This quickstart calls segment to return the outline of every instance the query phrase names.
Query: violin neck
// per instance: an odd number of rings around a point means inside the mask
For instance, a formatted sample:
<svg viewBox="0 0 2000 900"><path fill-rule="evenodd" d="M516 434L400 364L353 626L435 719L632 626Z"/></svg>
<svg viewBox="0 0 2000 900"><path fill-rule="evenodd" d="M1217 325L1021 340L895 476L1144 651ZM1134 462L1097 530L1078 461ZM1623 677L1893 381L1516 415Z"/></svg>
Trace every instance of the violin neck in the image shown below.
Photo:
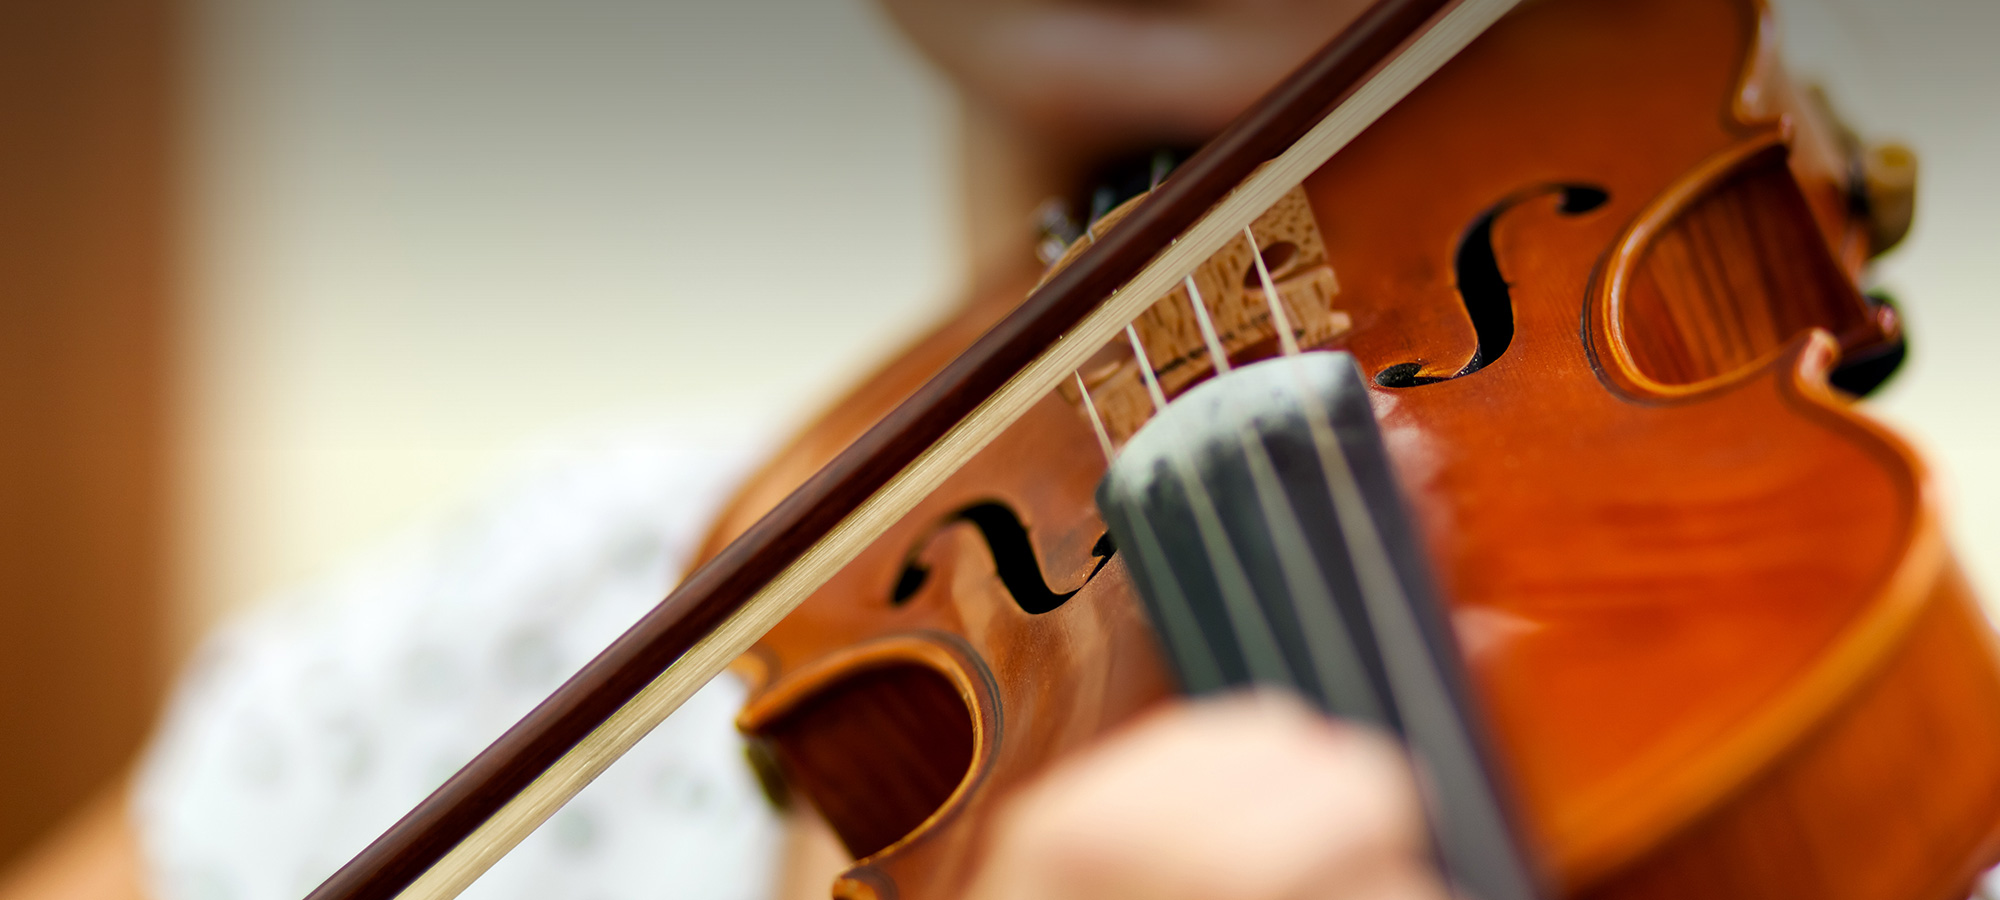
<svg viewBox="0 0 2000 900"><path fill-rule="evenodd" d="M1186 691L1201 694L1254 684L1288 687L1332 715L1368 722L1403 736L1429 786L1432 828L1446 873L1461 890L1487 900L1529 900L1541 894L1504 804L1470 699L1458 650L1408 521L1359 372L1347 353L1314 352L1271 359L1230 371L1189 390L1160 412L1121 450L1098 489L1098 503Z"/></svg>

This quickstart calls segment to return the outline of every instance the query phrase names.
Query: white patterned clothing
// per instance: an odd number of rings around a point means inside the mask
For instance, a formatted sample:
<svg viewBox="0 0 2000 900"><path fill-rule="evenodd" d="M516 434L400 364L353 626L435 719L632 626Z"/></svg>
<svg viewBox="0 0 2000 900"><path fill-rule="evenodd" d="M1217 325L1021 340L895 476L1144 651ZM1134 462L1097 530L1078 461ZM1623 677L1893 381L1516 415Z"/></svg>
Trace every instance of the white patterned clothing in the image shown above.
<svg viewBox="0 0 2000 900"><path fill-rule="evenodd" d="M661 598L726 492L742 473L749 442L653 438L613 441L515 482L467 513L407 536L329 581L262 607L216 634L184 677L141 771L133 812L158 900L298 900L490 742ZM727 677L704 690L464 894L477 900L657 900L661 898L749 900L770 894L780 829L746 765L732 721L744 689Z"/></svg>

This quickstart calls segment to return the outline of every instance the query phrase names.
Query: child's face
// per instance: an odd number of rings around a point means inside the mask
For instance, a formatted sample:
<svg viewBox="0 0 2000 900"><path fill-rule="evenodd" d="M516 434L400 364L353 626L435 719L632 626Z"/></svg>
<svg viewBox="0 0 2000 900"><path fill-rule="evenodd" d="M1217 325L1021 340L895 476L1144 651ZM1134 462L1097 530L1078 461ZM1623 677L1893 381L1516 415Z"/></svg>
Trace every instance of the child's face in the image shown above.
<svg viewBox="0 0 2000 900"><path fill-rule="evenodd" d="M956 81L969 98L1031 128L1041 139L1061 142L1085 152L1125 149L1150 142L1188 143L1206 139L1363 10L1369 0L883 0L889 12L928 55Z"/></svg>

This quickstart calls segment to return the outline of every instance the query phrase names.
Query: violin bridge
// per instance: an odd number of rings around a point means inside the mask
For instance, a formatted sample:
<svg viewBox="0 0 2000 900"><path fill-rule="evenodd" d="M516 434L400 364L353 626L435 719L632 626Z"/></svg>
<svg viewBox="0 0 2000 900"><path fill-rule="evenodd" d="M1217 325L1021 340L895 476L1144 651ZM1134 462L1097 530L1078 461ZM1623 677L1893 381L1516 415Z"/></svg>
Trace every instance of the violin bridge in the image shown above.
<svg viewBox="0 0 2000 900"><path fill-rule="evenodd" d="M1304 188L1294 187L1251 225L1300 347L1321 348L1335 345L1351 328L1350 316L1332 305L1340 289ZM1276 335L1267 301L1247 241L1237 239L1190 273L1225 353L1232 359L1253 359L1276 355ZM1171 398L1214 372L1213 364L1184 283L1156 302L1132 323L1163 392ZM1154 408L1130 342L1121 336L1089 359L1077 372L1112 441L1121 445L1153 414ZM1111 226L1133 207L1136 198L1102 218L1093 230ZM1065 399L1081 408L1083 398L1075 380L1059 388ZM1080 240L1049 272L1059 271L1088 243Z"/></svg>

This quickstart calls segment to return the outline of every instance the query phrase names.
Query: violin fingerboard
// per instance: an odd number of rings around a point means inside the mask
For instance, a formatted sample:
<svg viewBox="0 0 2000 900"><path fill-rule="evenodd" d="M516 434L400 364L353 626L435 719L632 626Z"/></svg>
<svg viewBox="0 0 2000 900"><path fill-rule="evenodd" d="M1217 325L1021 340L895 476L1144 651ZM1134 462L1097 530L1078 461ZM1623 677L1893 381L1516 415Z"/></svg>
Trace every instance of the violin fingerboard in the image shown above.
<svg viewBox="0 0 2000 900"><path fill-rule="evenodd" d="M1358 369L1345 353L1311 352L1243 366L1192 388L1145 425L1114 459L1097 493L1098 504L1154 622L1156 632L1189 693L1202 694L1255 684L1288 687L1330 714L1372 723L1404 737L1431 789L1433 831L1447 874L1468 893L1489 900L1524 900L1541 895L1505 809L1466 683L1459 654L1412 531Z"/></svg>

